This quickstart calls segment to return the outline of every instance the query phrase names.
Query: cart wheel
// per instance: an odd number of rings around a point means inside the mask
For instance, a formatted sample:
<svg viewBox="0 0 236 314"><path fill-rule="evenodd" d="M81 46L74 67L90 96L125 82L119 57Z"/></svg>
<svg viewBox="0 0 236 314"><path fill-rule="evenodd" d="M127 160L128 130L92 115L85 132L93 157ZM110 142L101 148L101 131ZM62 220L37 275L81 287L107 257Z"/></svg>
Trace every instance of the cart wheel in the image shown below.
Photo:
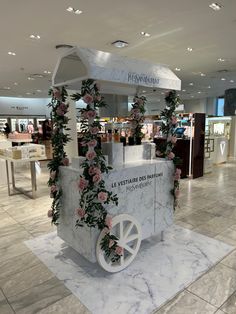
<svg viewBox="0 0 236 314"><path fill-rule="evenodd" d="M142 237L142 233L140 224L134 217L127 214L116 215L112 220L112 228L110 232L118 238L118 245L123 248L123 254L118 262L111 262L109 258L107 258L104 252L101 248L100 244L102 240L105 235L105 231L102 231L99 236L96 247L96 254L99 265L105 270L109 272L117 272L122 270L126 268L134 259L139 249L141 243Z"/></svg>

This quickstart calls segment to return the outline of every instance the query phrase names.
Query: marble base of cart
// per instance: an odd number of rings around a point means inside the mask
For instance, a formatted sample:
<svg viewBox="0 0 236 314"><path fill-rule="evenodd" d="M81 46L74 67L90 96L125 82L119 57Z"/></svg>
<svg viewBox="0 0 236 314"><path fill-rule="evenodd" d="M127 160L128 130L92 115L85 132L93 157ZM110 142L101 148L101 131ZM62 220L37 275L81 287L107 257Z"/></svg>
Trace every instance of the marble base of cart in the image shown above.
<svg viewBox="0 0 236 314"><path fill-rule="evenodd" d="M106 273L96 264L92 264L86 260L58 237L55 232L30 240L26 241L26 244L33 252L66 286L93 314L118 314L122 313L139 314L149 314L172 298L223 258L233 250L233 247L219 241L177 226L172 226L165 233L165 242L157 242L156 236L144 241L143 241L138 254L132 264L126 269L121 272L113 274Z"/></svg>

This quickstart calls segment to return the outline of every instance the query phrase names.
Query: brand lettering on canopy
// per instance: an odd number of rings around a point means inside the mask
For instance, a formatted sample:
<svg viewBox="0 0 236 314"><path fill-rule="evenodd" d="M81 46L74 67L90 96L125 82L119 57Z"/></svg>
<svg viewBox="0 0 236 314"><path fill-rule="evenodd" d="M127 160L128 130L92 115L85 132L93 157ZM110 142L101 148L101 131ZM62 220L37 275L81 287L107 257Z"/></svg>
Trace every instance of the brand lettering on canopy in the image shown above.
<svg viewBox="0 0 236 314"><path fill-rule="evenodd" d="M148 76L145 74L140 74L133 72L129 72L128 75L128 82L132 82L136 84L145 84L154 85L158 85L160 80L158 79L160 78L156 78Z"/></svg>

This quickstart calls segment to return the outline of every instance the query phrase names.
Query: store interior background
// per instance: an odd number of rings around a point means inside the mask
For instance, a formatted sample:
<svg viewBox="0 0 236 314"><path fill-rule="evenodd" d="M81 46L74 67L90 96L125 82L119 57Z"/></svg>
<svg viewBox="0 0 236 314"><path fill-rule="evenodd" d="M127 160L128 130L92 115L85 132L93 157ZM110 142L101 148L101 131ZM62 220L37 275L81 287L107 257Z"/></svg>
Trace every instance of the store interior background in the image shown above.
<svg viewBox="0 0 236 314"><path fill-rule="evenodd" d="M210 120L205 119L206 125L217 123L220 134L211 134L215 138L223 136L228 142L226 155L209 166L206 161L205 174L199 179L191 180L187 169L187 176L181 182L181 192L180 205L175 214L175 223L182 227L224 242L236 247L235 203L236 111L230 115L224 112L224 101L225 91L229 89L236 90L236 43L235 39L236 23L236 0L220 0L221 9L216 11L209 7L212 1L200 0L196 1L190 0L151 0L147 2L136 0L114 2L110 0L90 1L63 0L19 1L2 0L0 6L0 26L3 31L0 35L1 42L0 57L0 132L2 132L6 121L10 121L12 130L16 119L26 125L31 120L37 130L45 119L50 119L49 98L48 91L52 83L52 77L58 57L74 46L86 47L168 66L181 80L179 115L189 117L196 113L204 113ZM55 309L62 313L67 309L74 313L89 313L84 306L32 253L22 242L48 233L55 230L48 219L47 212L51 202L47 188L48 173L47 166L48 160L41 161L37 174L38 189L37 194L38 198L31 200L18 196L8 197L5 174L5 160L0 162L0 187L0 206L2 241L0 245L0 264L3 270L0 276L0 312L6 309L6 313L54 313ZM184 290L171 302L155 313L182 314L214 314L234 314L236 298L236 279L235 251L214 267L190 287ZM147 97L146 110L147 122L160 120L158 116L165 107L165 89L153 89L150 93L141 88L138 93ZM75 116L85 105L82 101L75 103L70 100L72 109L69 113L73 139L77 138L79 123ZM28 188L29 165L16 166L17 182ZM127 99L125 111L128 118L134 95L126 95ZM71 142L66 149L70 156L78 153L77 146ZM117 48L112 43L120 39L129 44L123 48ZM110 123L119 116L119 108L117 114L110 117ZM211 158L217 158L215 154L211 151ZM109 117L109 110L102 117ZM219 144L217 153L222 154ZM0 146L4 137L1 133ZM75 10L82 11L75 15Z"/></svg>

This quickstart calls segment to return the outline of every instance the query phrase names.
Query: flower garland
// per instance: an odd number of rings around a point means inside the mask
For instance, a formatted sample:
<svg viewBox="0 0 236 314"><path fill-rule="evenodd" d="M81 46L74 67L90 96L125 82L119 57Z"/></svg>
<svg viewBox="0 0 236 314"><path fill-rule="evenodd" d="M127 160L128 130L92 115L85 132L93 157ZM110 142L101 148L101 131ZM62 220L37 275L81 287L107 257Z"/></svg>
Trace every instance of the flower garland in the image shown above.
<svg viewBox="0 0 236 314"><path fill-rule="evenodd" d="M52 217L52 221L56 226L58 223L58 219L60 215L60 200L62 193L58 183L58 172L60 166L69 166L69 161L64 150L64 147L69 140L70 142L70 138L68 134L64 134L64 131L68 131L69 129L67 126L69 120L66 114L68 112L69 104L65 102L68 95L66 90L63 86L62 88L53 88L49 90L49 93L52 97L51 101L48 106L51 108L51 117L53 125L52 139L53 154L53 158L48 164L48 168L50 171L50 176L48 181L48 185L50 188L50 197L53 198L51 208L48 212L48 217Z"/></svg>
<svg viewBox="0 0 236 314"><path fill-rule="evenodd" d="M169 160L173 160L175 167L174 182L174 186L172 192L174 196L174 210L178 205L178 201L180 194L180 181L181 169L177 168L180 163L180 159L173 154L173 149L177 141L177 138L175 134L175 129L177 125L177 117L175 113L176 107L179 105L180 101L179 97L174 89L168 93L165 98L166 104L166 108L161 112L161 116L162 122L161 129L162 133L166 136L166 141L165 145L161 146L159 151L158 149L156 153L158 157L164 157Z"/></svg>
<svg viewBox="0 0 236 314"><path fill-rule="evenodd" d="M134 104L132 104L131 114L130 115L132 119L132 124L133 134L135 142L135 144L141 144L141 140L143 136L143 133L141 132L143 125L144 118L144 114L146 111L145 109L146 97L142 96L140 97L136 95L133 100L134 102Z"/></svg>
<svg viewBox="0 0 236 314"><path fill-rule="evenodd" d="M108 173L111 168L106 165L105 159L98 144L98 133L101 129L101 125L96 110L101 107L106 105L100 94L98 84L93 80L89 79L82 82L81 93L79 93L72 95L72 99L78 101L81 97L87 105L86 109L80 109L82 120L83 143L81 144L85 147L86 155L85 160L82 164L83 172L78 183L78 187L80 194L79 208L75 210L79 218L76 222L76 226L80 226L97 227L101 230L105 230L105 235L101 242L101 247L104 251L107 257L113 262L118 261L123 253L123 248L118 245L118 238L111 234L110 231L112 227L112 217L107 213L106 206L111 203L118 205L118 200L117 195L107 190L105 186L105 182L102 177L102 174Z"/></svg>

